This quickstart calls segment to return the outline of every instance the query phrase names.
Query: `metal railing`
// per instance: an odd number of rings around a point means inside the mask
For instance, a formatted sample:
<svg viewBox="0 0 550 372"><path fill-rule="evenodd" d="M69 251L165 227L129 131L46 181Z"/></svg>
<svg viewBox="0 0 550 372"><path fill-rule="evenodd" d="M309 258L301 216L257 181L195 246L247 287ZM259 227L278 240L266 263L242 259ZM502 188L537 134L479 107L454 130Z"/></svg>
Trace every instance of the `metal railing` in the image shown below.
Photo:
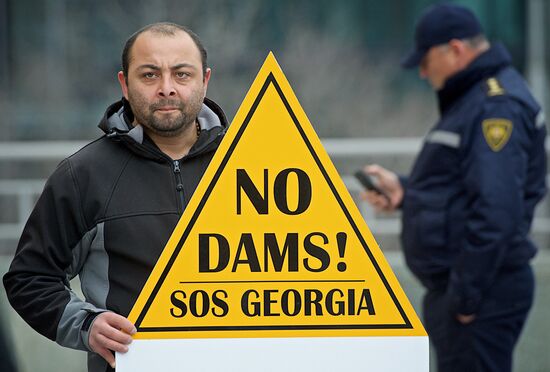
<svg viewBox="0 0 550 372"><path fill-rule="evenodd" d="M372 156L407 156L412 157L420 150L422 138L361 138L359 139L323 139L322 143L333 160L357 157L366 159ZM17 239L33 207L35 199L42 191L45 181L41 179L27 179L23 180L3 179L0 183L0 196L16 197L17 220L9 223L0 223L0 240ZM20 142L0 143L0 162L11 161L30 161L61 160L84 146L88 142L74 141L56 141L52 142ZM374 234L387 235L397 235L401 228L399 214L395 213L389 216L383 216L376 214L368 204L355 198L358 202L358 206ZM550 218L546 216L540 216L535 218L532 229L534 233L540 233L550 235ZM351 175L343 175L343 180L352 196L357 196L362 188L359 184ZM546 143L546 148L550 150L550 139ZM546 177L550 184L550 175Z"/></svg>

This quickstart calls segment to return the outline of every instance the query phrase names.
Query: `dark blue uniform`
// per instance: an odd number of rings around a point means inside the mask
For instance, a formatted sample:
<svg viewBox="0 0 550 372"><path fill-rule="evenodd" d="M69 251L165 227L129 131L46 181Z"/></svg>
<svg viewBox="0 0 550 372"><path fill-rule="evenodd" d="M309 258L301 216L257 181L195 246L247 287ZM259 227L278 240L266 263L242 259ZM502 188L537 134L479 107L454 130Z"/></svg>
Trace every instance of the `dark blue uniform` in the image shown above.
<svg viewBox="0 0 550 372"><path fill-rule="evenodd" d="M451 77L438 94L441 118L428 134L410 176L402 179L404 189L402 242L408 266L428 290L424 302L425 325L437 351L439 371L511 371L513 349L533 301L534 281L529 261L536 254L536 247L528 236L535 208L546 192L546 156L544 146L546 133L544 116L519 73L511 67L509 55L502 45L497 44L474 60L466 69ZM475 320L466 326L456 320L456 314L475 314Z"/></svg>

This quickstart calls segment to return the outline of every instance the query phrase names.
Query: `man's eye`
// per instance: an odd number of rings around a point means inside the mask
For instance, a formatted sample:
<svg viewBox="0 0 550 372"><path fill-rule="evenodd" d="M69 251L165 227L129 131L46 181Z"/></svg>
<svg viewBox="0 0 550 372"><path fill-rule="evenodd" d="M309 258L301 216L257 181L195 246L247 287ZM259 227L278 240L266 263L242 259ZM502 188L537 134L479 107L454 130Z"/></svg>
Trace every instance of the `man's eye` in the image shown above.
<svg viewBox="0 0 550 372"><path fill-rule="evenodd" d="M147 72L143 74L143 78L144 77L148 79L152 79L156 77L156 74L153 72Z"/></svg>
<svg viewBox="0 0 550 372"><path fill-rule="evenodd" d="M191 75L187 72L176 72L176 76L179 78L186 78L190 76Z"/></svg>

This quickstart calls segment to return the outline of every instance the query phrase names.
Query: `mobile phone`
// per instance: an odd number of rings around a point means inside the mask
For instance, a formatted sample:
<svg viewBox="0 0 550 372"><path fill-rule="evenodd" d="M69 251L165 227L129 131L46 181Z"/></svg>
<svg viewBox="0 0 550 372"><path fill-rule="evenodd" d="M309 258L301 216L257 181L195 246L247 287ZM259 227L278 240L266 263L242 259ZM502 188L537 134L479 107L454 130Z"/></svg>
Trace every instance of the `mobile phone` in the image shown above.
<svg viewBox="0 0 550 372"><path fill-rule="evenodd" d="M378 186L374 177L366 173L362 170L359 170L354 173L354 175L356 178L367 190L376 192L380 194L389 199L389 196Z"/></svg>

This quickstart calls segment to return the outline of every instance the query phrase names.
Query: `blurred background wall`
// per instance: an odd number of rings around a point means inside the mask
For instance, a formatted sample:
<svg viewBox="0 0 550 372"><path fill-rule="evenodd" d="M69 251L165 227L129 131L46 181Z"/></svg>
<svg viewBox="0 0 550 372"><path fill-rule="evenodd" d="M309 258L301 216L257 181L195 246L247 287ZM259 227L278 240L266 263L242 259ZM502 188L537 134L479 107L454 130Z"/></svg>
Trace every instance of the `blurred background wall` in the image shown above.
<svg viewBox="0 0 550 372"><path fill-rule="evenodd" d="M433 0L345 0L341 1L269 0L258 1L244 0L0 0L0 100L2 109L0 140L73 139L95 138L98 133L95 126L106 105L121 96L115 75L120 68L120 55L123 44L129 35L145 24L165 20L188 25L200 35L208 49L210 63L214 73L209 95L220 103L232 117L259 67L269 50L273 50L321 136L337 136L416 135L422 133L433 116L432 96L426 84L419 82L415 74L401 71L397 63L406 50L412 46L414 20L421 10ZM512 53L515 64L524 72L528 66L528 0L464 0L455 2L468 5L479 15L490 38L503 40ZM537 33L548 33L548 14L544 14L544 28ZM550 50L550 38L546 38L546 50ZM548 1L530 0L534 3Z"/></svg>
<svg viewBox="0 0 550 372"><path fill-rule="evenodd" d="M213 73L208 95L222 106L231 120L268 52L273 51L301 103L355 197L358 189L349 173L366 162L375 162L405 173L414 159L414 149L437 116L435 98L427 84L419 79L415 71L402 71L399 66L400 57L413 45L414 21L424 7L437 1L429 0L257 0L0 0L0 274L4 273L14 252L21 225L41 189L44 180L70 148L101 135L97 125L107 105L122 97L115 75L120 69L121 49L128 36L146 24L158 21L170 21L186 25L198 33L207 48ZM510 50L514 63L528 79L537 97L549 109L550 37L550 2L546 0L463 0L454 2L469 6L478 14L490 40L502 40ZM550 329L542 314L550 306L548 257L550 236L549 209L547 202L536 211L539 218L534 235L542 249L536 264L540 287L536 308L517 355L521 371L550 371L550 357L543 346ZM35 334L8 308L2 293L0 304L6 319L12 323L13 345L23 371L55 371L62 365L73 371L85 370L83 353L65 351ZM397 216L377 216L366 205L359 205L368 222L416 306L422 296L418 285L403 267L396 233L399 229ZM352 148L351 144L363 146L363 150L353 154L337 149ZM15 156L18 150L38 150L34 156ZM398 138L397 142L388 142L387 137Z"/></svg>

